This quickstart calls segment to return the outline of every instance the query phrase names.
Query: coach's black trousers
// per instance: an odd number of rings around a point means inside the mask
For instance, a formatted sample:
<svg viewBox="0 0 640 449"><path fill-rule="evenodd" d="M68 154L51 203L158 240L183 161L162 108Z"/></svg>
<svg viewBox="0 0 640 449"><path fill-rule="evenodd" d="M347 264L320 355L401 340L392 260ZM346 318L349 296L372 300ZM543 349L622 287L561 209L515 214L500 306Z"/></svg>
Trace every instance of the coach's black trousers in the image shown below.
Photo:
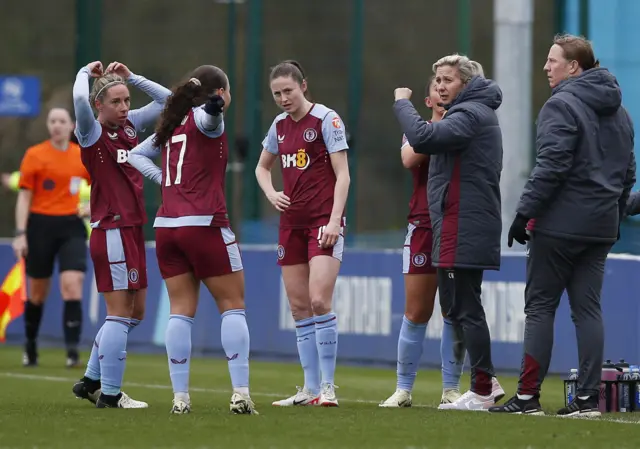
<svg viewBox="0 0 640 449"><path fill-rule="evenodd" d="M490 335L481 298L481 290L483 275L483 270L467 269L438 269L438 283L440 302L443 311L455 325L460 327L464 343L469 355L471 370L471 390L480 395L486 396L491 394L492 380L494 373L491 356L491 346Z"/></svg>
<svg viewBox="0 0 640 449"><path fill-rule="evenodd" d="M597 395L599 390L604 344L604 332L601 313L600 301L606 258L612 246L611 243L588 242L562 239L535 233L528 244L525 302L525 311L526 317L522 368L517 393L534 395L539 394L542 383L548 371L552 352L555 316L563 291L567 290L571 310L571 314L576 330L579 360L579 369L578 392L583 395Z"/></svg>

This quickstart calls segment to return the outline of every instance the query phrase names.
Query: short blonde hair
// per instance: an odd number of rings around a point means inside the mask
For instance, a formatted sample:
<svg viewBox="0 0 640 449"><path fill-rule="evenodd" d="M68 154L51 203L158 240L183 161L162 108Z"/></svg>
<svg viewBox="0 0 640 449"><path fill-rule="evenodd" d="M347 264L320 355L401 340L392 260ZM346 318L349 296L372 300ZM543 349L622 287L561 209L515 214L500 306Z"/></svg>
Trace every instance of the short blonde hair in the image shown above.
<svg viewBox="0 0 640 449"><path fill-rule="evenodd" d="M473 76L479 76L485 78L484 71L482 66L479 62L472 60L470 61L473 67Z"/></svg>
<svg viewBox="0 0 640 449"><path fill-rule="evenodd" d="M95 101L98 100L102 101L102 100L108 91L110 87L117 85L126 85L125 79L120 76L113 73L109 73L95 80L92 87L90 97L90 101L92 105L95 105Z"/></svg>
<svg viewBox="0 0 640 449"><path fill-rule="evenodd" d="M470 60L467 56L456 54L445 56L441 58L433 64L432 69L435 74L439 67L446 66L456 67L458 70L463 84L467 84L474 76L480 76L484 77L483 69L480 63Z"/></svg>

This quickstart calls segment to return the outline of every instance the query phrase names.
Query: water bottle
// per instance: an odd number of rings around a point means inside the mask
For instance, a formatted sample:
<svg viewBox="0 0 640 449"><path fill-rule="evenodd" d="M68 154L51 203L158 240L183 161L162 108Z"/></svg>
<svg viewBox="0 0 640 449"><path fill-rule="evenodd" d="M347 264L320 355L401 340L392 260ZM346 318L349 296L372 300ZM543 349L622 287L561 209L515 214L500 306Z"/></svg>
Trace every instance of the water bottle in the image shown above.
<svg viewBox="0 0 640 449"><path fill-rule="evenodd" d="M632 406L635 411L640 411L640 366L632 366L631 369L631 378L633 385L631 389L633 397L632 398L633 403Z"/></svg>
<svg viewBox="0 0 640 449"><path fill-rule="evenodd" d="M577 394L577 390L578 370L576 369L571 369L566 386L566 403L567 405L572 402L575 398Z"/></svg>
<svg viewBox="0 0 640 449"><path fill-rule="evenodd" d="M631 379L630 365L623 360L625 359L620 359L620 360L616 367L621 371L618 376L618 380L623 382L618 383L618 408L620 412L629 412L632 410L631 406L632 394L629 382Z"/></svg>
<svg viewBox="0 0 640 449"><path fill-rule="evenodd" d="M615 364L612 363L611 360L606 360L602 367L601 383L600 388L599 407L600 413L614 412L618 410L617 391L611 384L607 385L604 381L610 382L617 380L619 372Z"/></svg>

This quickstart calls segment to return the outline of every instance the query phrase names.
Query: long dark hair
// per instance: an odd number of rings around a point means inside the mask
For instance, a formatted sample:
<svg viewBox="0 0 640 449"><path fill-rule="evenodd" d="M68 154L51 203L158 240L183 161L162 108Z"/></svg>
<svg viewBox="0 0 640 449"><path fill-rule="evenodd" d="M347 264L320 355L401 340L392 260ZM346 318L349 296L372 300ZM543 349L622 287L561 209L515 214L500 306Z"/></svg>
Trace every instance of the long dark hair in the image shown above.
<svg viewBox="0 0 640 449"><path fill-rule="evenodd" d="M172 95L168 98L160 119L155 130L156 136L153 143L157 146L163 147L172 135L174 131L192 108L204 104L212 93L219 89L228 89L228 78L224 71L215 66L209 65L204 65L197 68L182 82L172 89Z"/></svg>
<svg viewBox="0 0 640 449"><path fill-rule="evenodd" d="M271 69L270 77L270 81L280 77L291 77L295 82L301 86L303 82L307 80L305 72L300 63L294 60L285 60ZM307 84L307 89L304 93L305 98L309 101L311 101L311 96L309 92L308 81Z"/></svg>

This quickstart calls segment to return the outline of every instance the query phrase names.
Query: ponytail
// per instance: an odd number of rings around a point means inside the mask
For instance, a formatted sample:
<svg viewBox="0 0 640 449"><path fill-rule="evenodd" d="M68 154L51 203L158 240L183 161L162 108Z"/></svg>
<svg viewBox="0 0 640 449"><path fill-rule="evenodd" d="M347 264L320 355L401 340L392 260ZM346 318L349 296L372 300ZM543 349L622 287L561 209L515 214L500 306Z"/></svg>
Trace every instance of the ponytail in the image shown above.
<svg viewBox="0 0 640 449"><path fill-rule="evenodd" d="M195 69L185 81L173 88L172 93L167 100L159 122L155 130L156 136L154 140L154 145L163 147L173 134L174 130L178 127L186 115L190 112L192 108L203 105L216 90L222 89L229 90L229 85L228 78L224 71L215 66L209 65L204 65Z"/></svg>
<svg viewBox="0 0 640 449"><path fill-rule="evenodd" d="M163 147L170 138L177 127L192 108L201 105L207 100L208 96L198 78L192 78L187 81L175 87L172 94L167 100L159 122L155 130L156 136L154 140L154 146Z"/></svg>

